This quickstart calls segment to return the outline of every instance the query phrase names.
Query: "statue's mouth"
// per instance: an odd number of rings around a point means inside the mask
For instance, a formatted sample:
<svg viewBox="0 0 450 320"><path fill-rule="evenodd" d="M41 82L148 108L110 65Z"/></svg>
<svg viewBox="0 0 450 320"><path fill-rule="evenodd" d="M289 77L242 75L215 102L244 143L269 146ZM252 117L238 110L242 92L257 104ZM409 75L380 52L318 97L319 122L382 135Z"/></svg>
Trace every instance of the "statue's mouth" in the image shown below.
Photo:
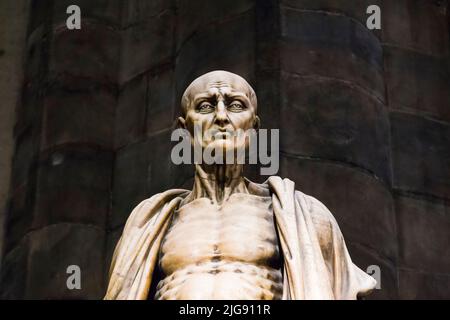
<svg viewBox="0 0 450 320"><path fill-rule="evenodd" d="M233 131L229 129L222 127L218 127L220 128L214 128L213 131L213 135L215 140L226 139L230 139L232 136Z"/></svg>
<svg viewBox="0 0 450 320"><path fill-rule="evenodd" d="M222 132L216 135L217 140L218 139L229 139L231 136L232 135L228 132Z"/></svg>

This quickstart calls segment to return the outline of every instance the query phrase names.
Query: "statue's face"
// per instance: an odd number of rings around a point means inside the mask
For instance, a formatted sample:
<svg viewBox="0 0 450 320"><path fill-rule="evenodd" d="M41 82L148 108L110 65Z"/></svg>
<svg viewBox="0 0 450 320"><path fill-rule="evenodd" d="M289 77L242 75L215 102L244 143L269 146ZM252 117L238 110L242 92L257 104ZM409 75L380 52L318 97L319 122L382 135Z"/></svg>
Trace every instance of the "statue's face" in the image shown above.
<svg viewBox="0 0 450 320"><path fill-rule="evenodd" d="M247 82L241 77L231 73L223 71L215 71L204 75L194 81L188 88L183 96L182 105L184 113L184 118L179 118L180 125L190 132L191 136L204 148L221 148L225 151L242 147L248 146L248 139L237 139L230 138L239 130L245 131L259 126L259 120L256 114L256 97L253 90ZM194 126L201 126L201 136L194 135Z"/></svg>

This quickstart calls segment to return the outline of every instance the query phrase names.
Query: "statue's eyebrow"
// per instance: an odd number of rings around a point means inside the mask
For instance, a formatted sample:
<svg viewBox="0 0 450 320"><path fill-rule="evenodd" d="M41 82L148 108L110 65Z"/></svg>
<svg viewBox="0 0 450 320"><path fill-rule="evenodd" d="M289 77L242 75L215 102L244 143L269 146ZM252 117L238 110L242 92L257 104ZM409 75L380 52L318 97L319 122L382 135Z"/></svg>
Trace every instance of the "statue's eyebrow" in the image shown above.
<svg viewBox="0 0 450 320"><path fill-rule="evenodd" d="M227 101L230 101L238 99L244 100L245 103L249 105L251 104L249 97L245 94L238 92L231 92L229 93L225 93L224 96Z"/></svg>
<svg viewBox="0 0 450 320"><path fill-rule="evenodd" d="M227 92L223 94L224 98L228 101L230 101L238 99L243 100L243 102L247 105L251 105L251 102L249 98L246 94L239 92ZM215 94L213 94L208 92L206 93L200 93L194 96L192 100L193 104L193 106L195 106L201 101L210 101L216 100L219 93Z"/></svg>
<svg viewBox="0 0 450 320"><path fill-rule="evenodd" d="M210 100L208 101L215 99L215 95L210 93L201 93L196 95L193 97L192 101L195 106L199 101L206 100Z"/></svg>

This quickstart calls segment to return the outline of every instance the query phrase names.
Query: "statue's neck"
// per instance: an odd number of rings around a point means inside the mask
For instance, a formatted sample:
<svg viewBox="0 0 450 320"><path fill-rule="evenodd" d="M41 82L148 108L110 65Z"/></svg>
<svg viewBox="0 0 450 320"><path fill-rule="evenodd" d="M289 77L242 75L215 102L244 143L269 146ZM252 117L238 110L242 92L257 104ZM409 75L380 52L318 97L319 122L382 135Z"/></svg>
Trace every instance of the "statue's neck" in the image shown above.
<svg viewBox="0 0 450 320"><path fill-rule="evenodd" d="M195 177L193 192L194 198L208 197L213 202L219 204L228 199L232 194L237 192L248 193L246 184L243 175L243 164L238 164L214 165L196 164Z"/></svg>

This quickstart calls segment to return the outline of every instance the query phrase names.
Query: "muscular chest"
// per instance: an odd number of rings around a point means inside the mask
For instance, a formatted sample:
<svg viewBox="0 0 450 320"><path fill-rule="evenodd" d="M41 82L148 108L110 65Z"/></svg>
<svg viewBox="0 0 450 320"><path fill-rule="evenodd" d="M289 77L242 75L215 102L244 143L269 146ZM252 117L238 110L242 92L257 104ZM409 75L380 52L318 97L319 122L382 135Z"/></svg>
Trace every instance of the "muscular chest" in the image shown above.
<svg viewBox="0 0 450 320"><path fill-rule="evenodd" d="M260 197L244 194L234 194L220 206L213 204L206 198L200 198L182 207L175 213L168 231L162 243L160 254L160 266L166 275L190 265L199 265L206 262L240 262L271 267L277 264L279 260L278 240L273 215L270 197Z"/></svg>

